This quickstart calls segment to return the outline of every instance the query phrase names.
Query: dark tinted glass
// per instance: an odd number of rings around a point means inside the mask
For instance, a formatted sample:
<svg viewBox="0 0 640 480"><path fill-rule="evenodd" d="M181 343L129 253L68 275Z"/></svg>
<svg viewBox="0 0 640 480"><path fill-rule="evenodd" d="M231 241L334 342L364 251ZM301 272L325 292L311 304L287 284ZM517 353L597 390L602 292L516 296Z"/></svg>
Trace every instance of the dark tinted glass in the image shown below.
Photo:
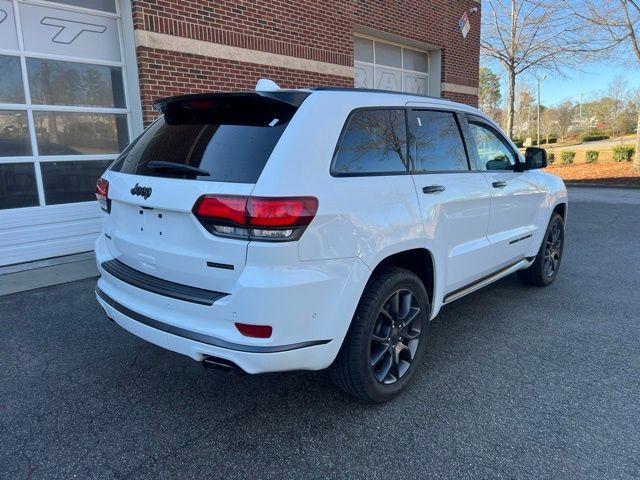
<svg viewBox="0 0 640 480"><path fill-rule="evenodd" d="M28 156L32 154L26 111L0 111L0 157L19 156Z"/></svg>
<svg viewBox="0 0 640 480"><path fill-rule="evenodd" d="M96 182L107 168L111 161L64 161L60 162L40 162L45 199L47 205L90 201L95 200L95 190Z"/></svg>
<svg viewBox="0 0 640 480"><path fill-rule="evenodd" d="M128 135L126 115L114 114L101 114L69 112L34 112L34 118L39 155L107 154L120 153L128 143Z"/></svg>
<svg viewBox="0 0 640 480"><path fill-rule="evenodd" d="M5 209L38 206L39 204L35 177L34 166L32 163L12 163L10 164L0 164L0 210Z"/></svg>
<svg viewBox="0 0 640 480"><path fill-rule="evenodd" d="M108 12L115 13L116 11L115 0L54 0L55 2L87 8L105 11Z"/></svg>
<svg viewBox="0 0 640 480"><path fill-rule="evenodd" d="M32 104L93 106L114 108L125 108L125 104L122 74L122 68L81 63L29 58L27 64L28 77Z"/></svg>
<svg viewBox="0 0 640 480"><path fill-rule="evenodd" d="M128 147L114 164L112 169L119 172L151 176L164 176L223 182L256 183L267 161L296 109L288 105L276 103L270 100L236 96L229 99L216 100L212 105L207 106L208 100L186 102L194 107L183 104L167 110L165 115L152 124L141 136ZM178 170L149 168L150 161L159 161L192 166L206 171L210 175L198 175Z"/></svg>
<svg viewBox="0 0 640 480"><path fill-rule="evenodd" d="M24 88L22 80L20 61L19 57L0 55L0 102L5 103L24 103Z"/></svg>
<svg viewBox="0 0 640 480"><path fill-rule="evenodd" d="M479 168L482 170L513 170L517 160L513 151L502 136L498 132L488 125L478 122L470 121L469 126L476 145L479 162Z"/></svg>
<svg viewBox="0 0 640 480"><path fill-rule="evenodd" d="M453 113L449 112L425 111L413 111L409 113L411 132L414 138L412 149L415 153L415 171L420 172L453 171L468 171L468 165L466 153L460 131Z"/></svg>
<svg viewBox="0 0 640 480"><path fill-rule="evenodd" d="M407 152L405 111L400 109L382 109L380 110L363 110L353 113L349 119L334 160L333 169L334 173L341 174L394 173L407 171Z"/></svg>

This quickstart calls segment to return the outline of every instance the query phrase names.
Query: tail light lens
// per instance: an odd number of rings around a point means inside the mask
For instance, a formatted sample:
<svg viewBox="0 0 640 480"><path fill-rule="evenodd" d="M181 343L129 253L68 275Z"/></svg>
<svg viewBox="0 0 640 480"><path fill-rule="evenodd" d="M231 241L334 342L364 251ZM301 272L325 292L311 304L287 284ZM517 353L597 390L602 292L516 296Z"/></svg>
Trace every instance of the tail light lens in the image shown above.
<svg viewBox="0 0 640 480"><path fill-rule="evenodd" d="M96 197L100 205L103 210L109 212L110 208L110 202L108 196L109 181L105 179L101 178L97 181L96 188Z"/></svg>
<svg viewBox="0 0 640 480"><path fill-rule="evenodd" d="M217 235L255 240L274 241L289 241L298 239L315 216L318 206L318 200L313 197L253 197L222 195L200 197L194 206L193 213L209 231Z"/></svg>
<svg viewBox="0 0 640 480"><path fill-rule="evenodd" d="M272 327L267 325L255 325L239 323L234 323L239 332L244 336L258 338L270 338L272 334Z"/></svg>

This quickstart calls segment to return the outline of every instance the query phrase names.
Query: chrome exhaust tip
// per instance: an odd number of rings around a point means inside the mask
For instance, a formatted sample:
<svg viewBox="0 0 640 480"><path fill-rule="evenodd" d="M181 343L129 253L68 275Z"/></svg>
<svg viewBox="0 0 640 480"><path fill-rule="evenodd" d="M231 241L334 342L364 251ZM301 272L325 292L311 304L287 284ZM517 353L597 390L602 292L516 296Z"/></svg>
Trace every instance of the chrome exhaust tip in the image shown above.
<svg viewBox="0 0 640 480"><path fill-rule="evenodd" d="M208 369L212 369L221 372L231 374L244 375L247 373L234 363L234 362L224 359L217 357L209 356L204 358L201 362L204 368Z"/></svg>

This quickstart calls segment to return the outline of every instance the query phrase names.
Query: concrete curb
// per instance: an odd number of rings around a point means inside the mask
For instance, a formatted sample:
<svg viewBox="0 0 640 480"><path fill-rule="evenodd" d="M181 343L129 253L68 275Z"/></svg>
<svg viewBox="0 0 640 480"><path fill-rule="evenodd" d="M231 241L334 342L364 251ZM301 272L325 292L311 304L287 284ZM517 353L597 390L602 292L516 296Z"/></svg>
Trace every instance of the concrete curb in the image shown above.
<svg viewBox="0 0 640 480"><path fill-rule="evenodd" d="M569 182L565 182L566 187L579 188L603 188L626 189L640 189L640 184L634 185L607 184L593 183L587 183L575 182L577 183Z"/></svg>

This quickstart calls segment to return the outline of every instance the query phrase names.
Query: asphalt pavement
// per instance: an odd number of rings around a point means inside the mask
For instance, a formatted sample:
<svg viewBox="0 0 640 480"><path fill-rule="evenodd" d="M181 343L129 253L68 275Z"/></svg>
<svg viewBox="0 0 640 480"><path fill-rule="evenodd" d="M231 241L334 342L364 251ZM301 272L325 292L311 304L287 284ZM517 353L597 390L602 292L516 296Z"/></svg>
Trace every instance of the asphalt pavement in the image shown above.
<svg viewBox="0 0 640 480"><path fill-rule="evenodd" d="M95 301L91 279L0 297L0 479L106 479L127 478L172 479L345 479L590 478L609 479L640 478L640 190L571 189L566 253L557 282L547 288L526 288L513 275L444 308L435 321L422 371L407 391L391 403L372 407L356 403L333 388L325 372L303 372L237 377L206 370L193 361L140 340L107 320Z"/></svg>

